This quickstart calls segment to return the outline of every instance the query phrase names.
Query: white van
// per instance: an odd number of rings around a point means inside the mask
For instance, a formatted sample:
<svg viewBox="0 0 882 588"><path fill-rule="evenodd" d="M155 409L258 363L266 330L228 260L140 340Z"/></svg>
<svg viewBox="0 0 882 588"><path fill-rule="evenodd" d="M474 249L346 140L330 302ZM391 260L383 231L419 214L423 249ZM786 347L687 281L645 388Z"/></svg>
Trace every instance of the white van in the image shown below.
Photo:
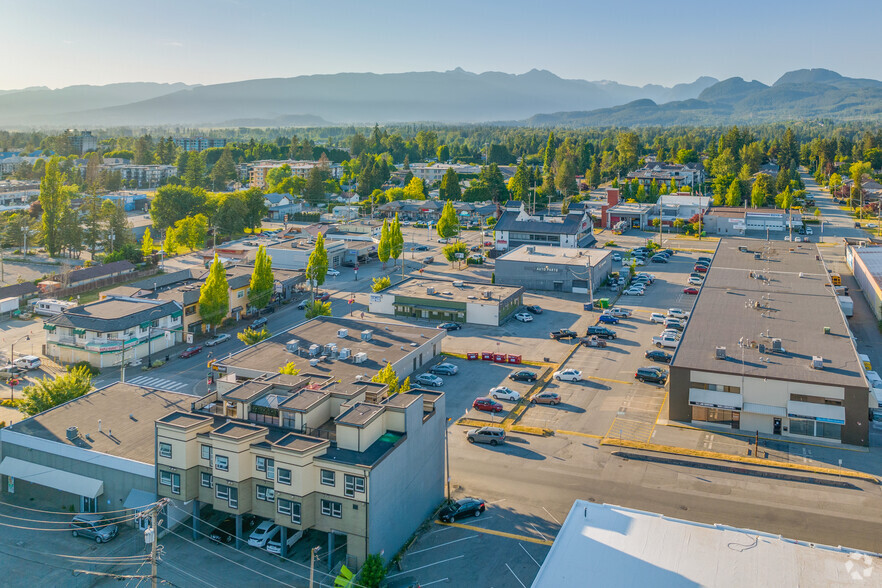
<svg viewBox="0 0 882 588"><path fill-rule="evenodd" d="M27 370L36 369L41 365L41 361L38 357L30 355L26 355L14 360L14 365L20 369Z"/></svg>

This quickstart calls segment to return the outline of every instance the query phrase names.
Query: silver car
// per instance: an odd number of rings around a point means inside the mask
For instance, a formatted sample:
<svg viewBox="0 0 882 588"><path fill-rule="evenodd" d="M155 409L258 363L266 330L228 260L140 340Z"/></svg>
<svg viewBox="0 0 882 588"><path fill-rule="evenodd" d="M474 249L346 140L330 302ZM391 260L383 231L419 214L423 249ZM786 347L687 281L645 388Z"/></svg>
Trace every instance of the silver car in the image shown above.
<svg viewBox="0 0 882 588"><path fill-rule="evenodd" d="M486 443L495 446L505 441L505 433L504 429L497 427L483 427L478 429L474 429L467 432L467 439L469 443Z"/></svg>
<svg viewBox="0 0 882 588"><path fill-rule="evenodd" d="M106 542L114 538L118 533L118 527L114 524L108 524L103 516L96 514L81 514L75 516L71 521L70 526L74 537L80 536L95 540L98 544Z"/></svg>

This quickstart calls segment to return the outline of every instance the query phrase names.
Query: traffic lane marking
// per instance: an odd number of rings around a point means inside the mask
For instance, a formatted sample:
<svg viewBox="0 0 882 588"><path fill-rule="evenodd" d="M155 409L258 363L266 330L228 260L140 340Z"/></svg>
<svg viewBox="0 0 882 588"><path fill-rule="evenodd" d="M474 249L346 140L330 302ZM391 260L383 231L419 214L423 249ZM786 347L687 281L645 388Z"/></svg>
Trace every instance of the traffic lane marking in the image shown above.
<svg viewBox="0 0 882 588"><path fill-rule="evenodd" d="M459 523L450 523L444 522L440 521L435 521L437 524L461 528L487 534L533 543L549 546L553 545L553 541L539 539L532 537L515 534L506 532L487 529Z"/></svg>

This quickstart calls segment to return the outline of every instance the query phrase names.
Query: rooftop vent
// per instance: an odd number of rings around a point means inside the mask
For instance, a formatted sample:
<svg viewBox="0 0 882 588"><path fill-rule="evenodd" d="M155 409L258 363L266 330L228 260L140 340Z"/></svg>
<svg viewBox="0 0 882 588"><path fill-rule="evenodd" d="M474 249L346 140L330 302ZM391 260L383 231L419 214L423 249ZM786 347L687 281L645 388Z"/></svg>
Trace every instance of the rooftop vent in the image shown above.
<svg viewBox="0 0 882 588"><path fill-rule="evenodd" d="M775 338L773 339L772 340L772 351L781 352L783 352L782 340L779 338Z"/></svg>
<svg viewBox="0 0 882 588"><path fill-rule="evenodd" d="M363 330L361 333L361 340L366 341L371 341L372 337L373 331L368 329L369 330Z"/></svg>
<svg viewBox="0 0 882 588"><path fill-rule="evenodd" d="M427 296L428 295L434 295L435 293L435 288L432 286L428 286L426 289Z"/></svg>
<svg viewBox="0 0 882 588"><path fill-rule="evenodd" d="M79 432L78 427L74 426L66 428L66 436L69 441L73 441L79 437Z"/></svg>
<svg viewBox="0 0 882 588"><path fill-rule="evenodd" d="M535 246L529 246L526 248L526 252L529 254L534 254L535 252Z"/></svg>
<svg viewBox="0 0 882 588"><path fill-rule="evenodd" d="M462 281L453 281L452 284L455 287L461 288L464 286L464 282Z"/></svg>
<svg viewBox="0 0 882 588"><path fill-rule="evenodd" d="M348 337L348 329L342 328L337 331L337 337L340 338L344 338Z"/></svg>
<svg viewBox="0 0 882 588"><path fill-rule="evenodd" d="M482 298L489 300L493 298L493 294L492 291L486 290L482 292Z"/></svg>
<svg viewBox="0 0 882 588"><path fill-rule="evenodd" d="M823 369L823 364L824 360L822 356L813 356L811 361L810 368L819 370Z"/></svg>
<svg viewBox="0 0 882 588"><path fill-rule="evenodd" d="M286 345L286 351L293 353L297 353L299 350L299 340L295 339L287 341Z"/></svg>
<svg viewBox="0 0 882 588"><path fill-rule="evenodd" d="M727 357L726 347L721 346L717 346L715 350L715 358L718 359L725 360Z"/></svg>

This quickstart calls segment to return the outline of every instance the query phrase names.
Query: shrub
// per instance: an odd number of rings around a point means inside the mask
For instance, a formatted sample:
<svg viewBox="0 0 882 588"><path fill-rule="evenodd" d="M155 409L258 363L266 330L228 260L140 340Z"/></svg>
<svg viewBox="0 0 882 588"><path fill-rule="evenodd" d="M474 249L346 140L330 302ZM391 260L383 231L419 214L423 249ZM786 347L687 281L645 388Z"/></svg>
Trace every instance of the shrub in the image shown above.
<svg viewBox="0 0 882 588"><path fill-rule="evenodd" d="M373 282L371 288L373 292L379 292L391 286L391 279L387 276L379 278L373 278Z"/></svg>
<svg viewBox="0 0 882 588"><path fill-rule="evenodd" d="M66 366L66 371L70 372L75 369L82 368L88 371L91 376L95 376L100 374L100 370L91 365L89 362L81 361L76 363Z"/></svg>
<svg viewBox="0 0 882 588"><path fill-rule="evenodd" d="M613 247L617 246L616 242L611 240L604 243L604 247Z"/></svg>

